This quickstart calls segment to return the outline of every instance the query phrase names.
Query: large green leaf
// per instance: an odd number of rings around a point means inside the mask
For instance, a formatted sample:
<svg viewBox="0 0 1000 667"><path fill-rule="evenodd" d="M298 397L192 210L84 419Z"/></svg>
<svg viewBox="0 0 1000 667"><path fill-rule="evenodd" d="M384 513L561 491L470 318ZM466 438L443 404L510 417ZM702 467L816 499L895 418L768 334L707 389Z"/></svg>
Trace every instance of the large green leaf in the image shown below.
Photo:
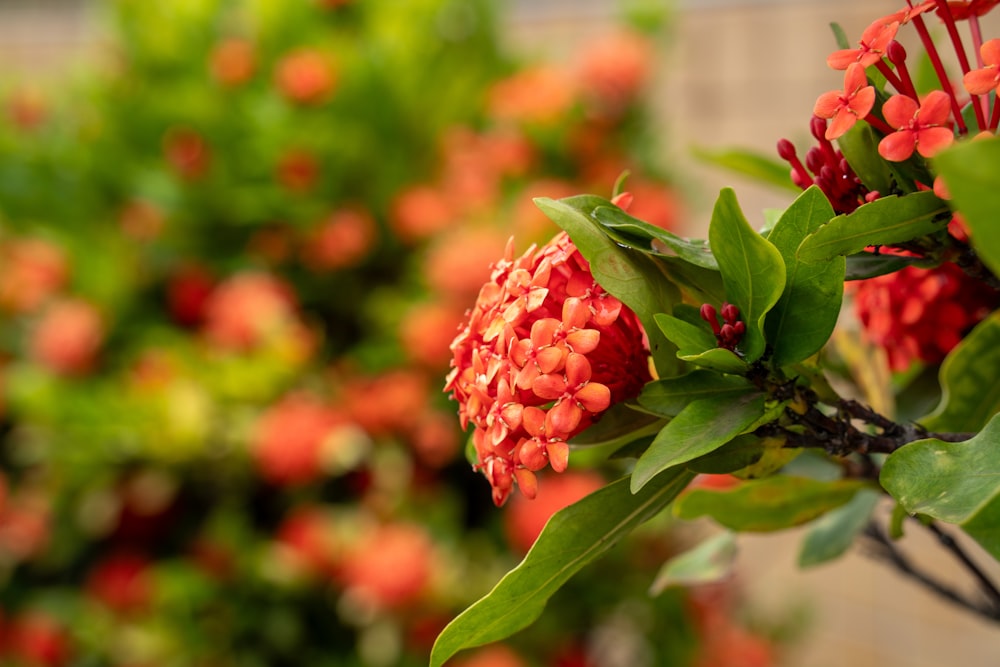
<svg viewBox="0 0 1000 667"><path fill-rule="evenodd" d="M1000 138L987 139L960 143L937 155L934 162L949 191L953 201L962 216L970 231L973 246L984 263L996 275L1000 275L1000 227L997 223L1000 207Z"/></svg>
<svg viewBox="0 0 1000 667"><path fill-rule="evenodd" d="M697 325L676 317L662 313L653 316L657 326L666 338L677 347L679 354L698 354L707 350L716 348L717 342L707 323Z"/></svg>
<svg viewBox="0 0 1000 667"><path fill-rule="evenodd" d="M799 566L805 568L821 564L837 558L845 553L858 535L867 525L882 494L872 489L863 489L857 493L851 501L827 513L811 525L802 545L798 558Z"/></svg>
<svg viewBox="0 0 1000 667"><path fill-rule="evenodd" d="M765 394L750 389L746 394L735 396L730 394L718 395L692 401L660 431L644 454L637 461L631 477L631 490L636 493L652 480L668 469L713 451L739 435L750 425L755 423L765 412Z"/></svg>
<svg viewBox="0 0 1000 667"><path fill-rule="evenodd" d="M631 216L619 207L610 205L597 206L591 214L600 223L620 242L646 252L653 251L678 257L687 262L706 269L717 270L718 265L705 241L680 237L666 230Z"/></svg>
<svg viewBox="0 0 1000 667"><path fill-rule="evenodd" d="M637 399L639 405L652 413L666 417L673 417L683 410L691 401L712 396L728 395L732 397L747 393L753 386L744 378L739 376L725 375L703 370L695 370L685 375L648 382Z"/></svg>
<svg viewBox="0 0 1000 667"><path fill-rule="evenodd" d="M536 205L568 234L590 264L591 271L598 284L634 311L646 330L656 368L662 376L676 375L679 364L675 356L676 348L660 334L652 316L658 313L670 312L679 298L679 291L666 277L651 258L640 252L622 247L609 238L603 228L591 217L590 212L601 206L611 206L607 200L591 195L584 195L560 200L541 198L535 200Z"/></svg>
<svg viewBox="0 0 1000 667"><path fill-rule="evenodd" d="M680 359L694 365L723 373L745 375L749 370L749 365L733 351L722 348L713 348L697 354L677 354Z"/></svg>
<svg viewBox="0 0 1000 667"><path fill-rule="evenodd" d="M955 443L929 439L909 443L891 454L885 461L880 477L881 484L912 514L924 514L943 521L960 525L995 558L1000 559L1000 417L994 417L981 432L969 440Z"/></svg>
<svg viewBox="0 0 1000 667"><path fill-rule="evenodd" d="M524 560L502 578L492 590L451 622L437 638L431 654L430 667L438 667L460 650L500 640L530 625L541 613L548 600L571 576L603 554L634 529L663 510L688 484L694 475L681 468L660 476L638 494L630 495L628 479L620 479L555 514L549 521Z"/></svg>
<svg viewBox="0 0 1000 667"><path fill-rule="evenodd" d="M902 196L883 197L860 207L850 214L838 216L804 239L796 253L800 261L814 262L860 252L869 246L899 243L944 230L952 215L946 204L930 191L925 191Z"/></svg>
<svg viewBox="0 0 1000 667"><path fill-rule="evenodd" d="M650 595L658 595L669 586L683 586L709 583L721 580L731 573L737 554L737 546L735 536L732 532L724 531L698 544L694 548L677 555L664 563L650 587Z"/></svg>
<svg viewBox="0 0 1000 667"><path fill-rule="evenodd" d="M747 481L730 490L693 489L680 497L674 507L674 514L683 519L693 519L707 515L725 527L739 531L774 531L800 525L850 501L865 484L854 480L821 481L807 478L784 475L777 475L763 479Z"/></svg>
<svg viewBox="0 0 1000 667"><path fill-rule="evenodd" d="M826 197L818 187L812 186L796 199L781 217L768 236L768 241L780 251L786 270L786 283L781 297L768 316L765 325L766 339L773 349L772 362L777 367L799 362L815 354L828 340L838 319L842 300L846 261L840 256L813 263L807 263L797 258L796 252L803 239L834 217L834 212Z"/></svg>
<svg viewBox="0 0 1000 667"><path fill-rule="evenodd" d="M785 267L779 251L751 227L744 216L732 190L727 188L722 190L714 208L709 230L709 239L713 253L718 261L728 299L738 307L746 326L746 332L740 347L746 360L752 362L763 354L765 347L763 328L764 318L780 297L785 284Z"/></svg>
<svg viewBox="0 0 1000 667"><path fill-rule="evenodd" d="M1000 312L994 312L991 316L979 323L946 358L940 369L939 376L942 392L941 401L931 416L919 421L931 431L973 432L982 428L993 415L1000 411L1000 332Z"/></svg>
<svg viewBox="0 0 1000 667"><path fill-rule="evenodd" d="M869 190L887 194L891 192L912 192L916 190L911 169L907 169L899 163L888 162L879 155L877 146L883 136L866 123L856 123L852 129L838 139L838 145L851 168Z"/></svg>

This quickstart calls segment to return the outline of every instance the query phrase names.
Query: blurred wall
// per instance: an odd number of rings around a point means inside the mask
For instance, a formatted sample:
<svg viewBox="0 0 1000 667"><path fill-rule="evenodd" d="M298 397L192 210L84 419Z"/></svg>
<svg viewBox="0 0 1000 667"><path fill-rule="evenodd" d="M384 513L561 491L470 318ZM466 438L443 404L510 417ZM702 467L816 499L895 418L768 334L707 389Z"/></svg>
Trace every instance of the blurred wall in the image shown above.
<svg viewBox="0 0 1000 667"><path fill-rule="evenodd" d="M668 41L663 45L655 108L663 122L662 149L689 198L689 233L702 234L719 187L734 186L750 221L759 221L763 208L786 206L791 196L696 162L689 154L692 146L711 149L738 146L772 154L776 141L784 136L806 146L812 105L817 95L840 84L839 76L823 66L834 44L828 24L837 20L850 36L858 36L875 17L899 9L902 0L771 0L691 0L677 3ZM936 667L947 665L995 667L1000 659L1000 630L938 601L883 566L858 553L813 571L797 572L794 561L799 536L794 534L744 539L741 567L749 593L764 614L781 612L802 603L811 630L785 661L788 667ZM76 57L96 40L85 0L0 0L0 67L26 78L51 77L74 66ZM510 46L531 54L566 56L583 40L599 33L616 11L613 0L516 0L507 4ZM929 564L944 574L953 566L946 559L933 559ZM940 551L933 544L917 540L916 554Z"/></svg>

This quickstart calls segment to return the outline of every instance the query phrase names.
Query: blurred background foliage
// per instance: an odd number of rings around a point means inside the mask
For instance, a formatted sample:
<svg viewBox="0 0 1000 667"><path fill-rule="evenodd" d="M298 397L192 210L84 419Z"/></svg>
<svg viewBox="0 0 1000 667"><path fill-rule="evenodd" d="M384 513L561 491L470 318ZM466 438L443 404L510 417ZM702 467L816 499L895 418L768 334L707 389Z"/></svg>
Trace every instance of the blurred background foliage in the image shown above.
<svg viewBox="0 0 1000 667"><path fill-rule="evenodd" d="M0 664L9 665L149 666L422 665L437 632L519 560L550 513L598 487L616 469L581 458L565 476L544 482L540 499L493 509L488 486L465 459L454 408L440 392L457 324L512 234L519 251L555 232L530 199L592 192L607 196L626 169L636 216L667 227L677 224L678 198L653 154L646 99L660 20L623 21L564 62L524 62L501 49L495 5L483 0L178 0L167 3L111 0L99 3L106 37L80 76L43 87L26 80L0 82L0 626ZM663 520L578 578L555 599L539 624L509 642L463 659L466 666L766 665L773 659L771 643L736 621L739 599L729 586L691 595L675 590L650 598L648 573L680 547L674 529Z"/></svg>

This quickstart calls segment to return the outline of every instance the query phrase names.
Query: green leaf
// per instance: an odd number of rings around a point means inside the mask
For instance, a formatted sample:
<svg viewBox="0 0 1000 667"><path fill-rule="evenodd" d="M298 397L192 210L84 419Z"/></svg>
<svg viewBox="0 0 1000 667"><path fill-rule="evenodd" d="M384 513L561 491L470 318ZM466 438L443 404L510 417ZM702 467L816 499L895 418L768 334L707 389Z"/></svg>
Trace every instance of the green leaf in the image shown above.
<svg viewBox="0 0 1000 667"><path fill-rule="evenodd" d="M862 280L896 272L908 266L931 267L933 263L918 257L911 257L883 254L878 254L871 252L861 252L846 256L846 268L845 281Z"/></svg>
<svg viewBox="0 0 1000 667"><path fill-rule="evenodd" d="M678 348L678 354L697 354L709 349L716 349L717 343L714 334L708 329L709 325L699 326L673 316L660 313L654 316L654 320L660 330L666 338Z"/></svg>
<svg viewBox="0 0 1000 667"><path fill-rule="evenodd" d="M940 368L939 379L942 390L941 402L929 417L919 421L928 429L934 431L975 432L982 428L1000 409L1000 384L997 380L997 373L1000 368L1000 312L995 312L978 324L949 354Z"/></svg>
<svg viewBox="0 0 1000 667"><path fill-rule="evenodd" d="M722 525L733 530L763 532L779 530L803 524L850 501L865 484L854 480L839 480L828 482L784 475L777 475L764 479L748 481L728 490L693 489L683 495L674 506L675 515L683 519L693 519L707 515Z"/></svg>
<svg viewBox="0 0 1000 667"><path fill-rule="evenodd" d="M682 360L695 365L722 373L738 374L743 375L749 371L749 365L733 352L727 349L719 348L714 348L698 354L685 355L680 353L678 357Z"/></svg>
<svg viewBox="0 0 1000 667"><path fill-rule="evenodd" d="M763 330L764 317L780 298L785 282L785 267L779 251L751 227L745 218L731 189L722 189L714 209L709 230L709 238L712 250L719 264L728 299L737 306L746 325L746 332L740 347L746 360L751 363L763 354L765 347Z"/></svg>
<svg viewBox="0 0 1000 667"><path fill-rule="evenodd" d="M777 186L781 188L796 191L800 190L792 181L789 175L790 169L787 163L756 152L739 149L734 149L713 151L705 149L695 148L694 156L708 163L728 169L736 173L750 177L757 181Z"/></svg>
<svg viewBox="0 0 1000 667"><path fill-rule="evenodd" d="M882 494L872 489L862 489L846 504L832 510L816 521L810 528L803 542L798 558L799 567L806 568L821 564L837 558L844 554L867 524Z"/></svg>
<svg viewBox="0 0 1000 667"><path fill-rule="evenodd" d="M528 626L539 616L548 600L571 576L603 554L634 529L663 510L688 484L694 475L681 468L660 476L638 494L630 495L628 479L620 479L553 515L529 552L518 566L506 574L489 593L459 615L439 635L431 652L430 667L439 667L460 650L482 645L503 639Z"/></svg>
<svg viewBox="0 0 1000 667"><path fill-rule="evenodd" d="M659 431L663 425L663 421L660 417L636 410L629 403L623 402L611 406L608 410L601 414L600 419L568 441L570 445L579 446L620 446L645 435L650 435Z"/></svg>
<svg viewBox="0 0 1000 667"><path fill-rule="evenodd" d="M678 290L666 277L651 258L637 251L621 247L608 237L602 226L588 214L598 207L612 205L606 200L591 194L559 200L540 198L535 200L536 205L559 226L567 232L577 247L590 264L591 271L597 283L635 312L646 330L656 368L662 376L676 375L679 365L675 355L676 348L660 334L653 317L657 313L670 312L680 296Z"/></svg>
<svg viewBox="0 0 1000 667"><path fill-rule="evenodd" d="M972 244L979 256L994 275L1000 275L1000 228L997 224L997 218L1000 211L1000 190L997 186L1000 181L1000 139L991 138L960 143L935 156L934 162L952 198L952 202L961 213L970 231Z"/></svg>
<svg viewBox="0 0 1000 667"><path fill-rule="evenodd" d="M695 547L668 560L660 569L649 590L650 595L658 595L671 586L681 586L703 584L722 580L731 573L737 554L736 538L732 532L724 531L704 541Z"/></svg>
<svg viewBox="0 0 1000 667"><path fill-rule="evenodd" d="M631 216L619 207L610 205L596 207L593 211L592 216L606 228L613 237L620 242L646 252L654 251L660 254L677 257L687 262L706 269L718 270L717 263L705 241L697 239L693 240L680 237L668 231L637 218Z"/></svg>
<svg viewBox="0 0 1000 667"><path fill-rule="evenodd" d="M838 216L806 238L799 247L796 253L800 261L814 262L860 252L869 246L899 243L944 230L952 215L946 204L930 191L924 191L902 196L883 197L860 207L850 214Z"/></svg>
<svg viewBox="0 0 1000 667"><path fill-rule="evenodd" d="M887 194L903 191L910 192L915 190L912 179L896 168L896 163L891 163L880 157L877 147L883 136L866 123L856 123L851 129L837 140L838 146L853 171L869 190Z"/></svg>
<svg viewBox="0 0 1000 667"><path fill-rule="evenodd" d="M711 372L703 370L695 370L685 375L650 382L646 384L637 399L639 405L652 413L666 417L674 417L693 400L714 396L727 395L731 397L741 395L752 389L752 385L742 377Z"/></svg>
<svg viewBox="0 0 1000 667"><path fill-rule="evenodd" d="M926 439L907 444L887 457L880 476L882 486L912 514L920 513L949 523L958 524L995 558L1000 559L1000 418L994 417L981 432L967 441L954 443L933 439Z"/></svg>
<svg viewBox="0 0 1000 667"><path fill-rule="evenodd" d="M713 451L743 432L746 427L754 423L765 411L765 395L754 390L736 397L728 394L699 399L691 402L659 432L650 446L636 463L631 480L631 490L636 493L652 480L668 469Z"/></svg>
<svg viewBox="0 0 1000 667"><path fill-rule="evenodd" d="M754 464L762 458L765 452L769 448L764 439L748 433L734 438L725 444L713 451L690 461L685 466L693 472L708 474L725 474L734 473Z"/></svg>
<svg viewBox="0 0 1000 667"><path fill-rule="evenodd" d="M766 339L773 349L772 361L776 368L799 362L818 352L831 335L840 313L846 264L842 256L814 263L806 263L797 258L796 251L803 239L834 217L834 212L826 197L818 187L812 186L796 199L781 217L768 237L768 241L780 251L786 270L786 282L782 296L767 317L765 329Z"/></svg>

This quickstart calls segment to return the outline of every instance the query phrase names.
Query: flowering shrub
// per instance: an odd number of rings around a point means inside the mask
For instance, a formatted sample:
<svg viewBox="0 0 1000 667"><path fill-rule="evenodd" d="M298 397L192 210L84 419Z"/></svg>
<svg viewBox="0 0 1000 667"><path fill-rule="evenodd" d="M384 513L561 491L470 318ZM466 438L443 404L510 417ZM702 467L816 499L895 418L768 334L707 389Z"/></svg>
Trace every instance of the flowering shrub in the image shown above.
<svg viewBox="0 0 1000 667"><path fill-rule="evenodd" d="M826 61L844 83L816 101L809 128L816 143L801 159L792 141L778 140L778 156L790 165L790 182L804 191L781 214L758 226L746 219L731 188L720 192L704 241L682 238L641 218L629 205L632 192L537 199L536 203L570 238L556 241L586 259L596 286L641 322L646 337L632 343L634 355L649 355L654 372L637 391L598 399L585 374L552 390L532 384L572 355L570 342L548 332L584 322L565 318L576 306L566 296L563 319L530 332L529 355L518 352L525 333L505 334L507 324L531 312L533 272L513 284L488 281L453 348L456 353L447 387L459 400L461 422L473 424L478 463L496 488L507 489L513 476L529 496L534 487L528 473L544 461L523 454L526 436L505 440L530 414L519 391L530 386L548 427L561 423L572 384L588 392L571 405L587 427L546 450L552 470L569 469L587 446L631 462L623 475L554 514L521 563L439 634L430 663L436 667L462 649L493 642L532 624L555 591L624 536L670 507L675 519L711 518L723 528L702 544L665 562L651 587L656 592L674 584L717 580L729 572L740 532L768 532L808 524L799 563L807 567L839 557L857 539L918 584L988 621L1000 622L1000 586L978 560L1000 559L996 519L1000 504L996 462L1000 442L999 401L995 391L1000 337L1000 237L997 233L1000 167L999 39L985 39L979 19L995 9L997 2L908 1L899 11L875 20L854 45L836 28L838 47ZM696 621L725 642L707 645L695 664L728 664L730 649L746 664L769 664L772 649L715 613L709 588L693 597ZM947 570L923 571L905 555L904 524L931 532L981 588L975 593L956 592ZM908 54L896 38L902 30L914 30L920 54ZM841 315L845 294L854 301L859 322ZM868 342L851 341L851 327L863 329ZM493 276L506 279L509 255ZM932 76L916 76L918 58Z"/></svg>
<svg viewBox="0 0 1000 667"><path fill-rule="evenodd" d="M460 322L513 230L524 247L552 236L552 223L529 202L534 197L592 189L609 192L620 172L631 169L636 203L666 226L675 218L676 201L662 173L645 159L644 87L651 70L649 36L624 26L562 63L518 63L499 51L492 7L476 0L278 2L187 0L167 4L112 0L102 6L111 24L100 63L49 95L3 82L0 94L0 535L0 663L36 666L244 665L381 667L425 664L434 636L526 549L526 527L512 539L485 492L490 487L462 457L461 431L440 389ZM650 373L638 319L593 282L585 258L564 244L536 252L549 268L522 320L509 323L523 370L532 339L565 343L559 362L514 388L527 413L510 437L567 439L613 402L634 398ZM608 578L596 571L554 606L545 624L494 651L529 665L602 664L595 639L639 617L656 620L615 640L655 664L680 663L700 640L679 590L648 600L643 577ZM679 541L666 525L608 557L624 572L637 559L676 552ZM571 496L555 483L533 508L534 520L551 512L540 503ZM616 466L599 464L587 472L587 490L600 486ZM574 398L548 410L561 381ZM522 457L535 468L549 460L537 447ZM552 85L541 91L531 83L539 70ZM511 267L503 282L514 286L524 270ZM515 456L508 439L497 460Z"/></svg>

